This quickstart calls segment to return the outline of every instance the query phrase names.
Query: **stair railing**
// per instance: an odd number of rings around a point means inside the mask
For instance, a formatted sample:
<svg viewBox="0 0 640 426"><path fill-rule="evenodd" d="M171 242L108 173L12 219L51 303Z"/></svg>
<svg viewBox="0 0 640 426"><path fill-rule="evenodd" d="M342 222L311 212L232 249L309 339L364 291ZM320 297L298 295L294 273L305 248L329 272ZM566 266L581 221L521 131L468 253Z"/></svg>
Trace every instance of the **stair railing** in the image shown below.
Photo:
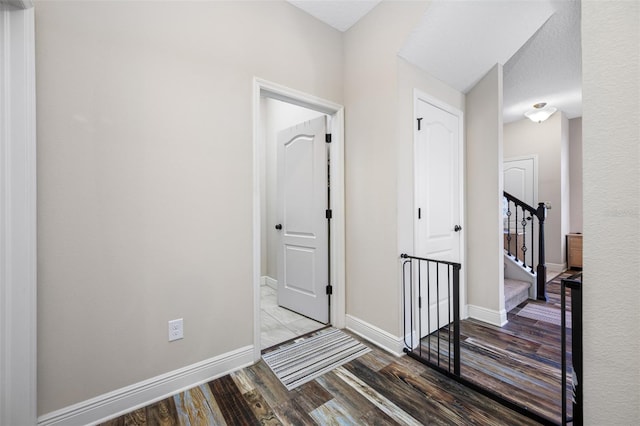
<svg viewBox="0 0 640 426"><path fill-rule="evenodd" d="M508 255L513 257L516 261L520 262L525 269L529 269L531 273L536 273L537 299L546 301L545 285L546 281L546 273L544 227L546 215L546 207L544 203L538 203L537 209L531 206L508 193L504 192L506 203L504 215L506 220L505 229L505 249ZM535 240L533 239L536 220L538 224L538 240L537 265L534 270L535 259L534 255ZM526 240L529 235L529 241Z"/></svg>

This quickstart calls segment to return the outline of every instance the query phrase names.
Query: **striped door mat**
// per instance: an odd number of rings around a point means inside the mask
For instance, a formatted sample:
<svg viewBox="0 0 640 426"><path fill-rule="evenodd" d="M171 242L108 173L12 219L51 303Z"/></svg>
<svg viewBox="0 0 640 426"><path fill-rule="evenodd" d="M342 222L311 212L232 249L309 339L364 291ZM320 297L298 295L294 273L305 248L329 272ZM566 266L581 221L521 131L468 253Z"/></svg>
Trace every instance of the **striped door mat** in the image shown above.
<svg viewBox="0 0 640 426"><path fill-rule="evenodd" d="M297 341L289 345L263 355L263 359L270 368L287 389L291 390L372 350L340 330L333 328L328 328L312 336Z"/></svg>

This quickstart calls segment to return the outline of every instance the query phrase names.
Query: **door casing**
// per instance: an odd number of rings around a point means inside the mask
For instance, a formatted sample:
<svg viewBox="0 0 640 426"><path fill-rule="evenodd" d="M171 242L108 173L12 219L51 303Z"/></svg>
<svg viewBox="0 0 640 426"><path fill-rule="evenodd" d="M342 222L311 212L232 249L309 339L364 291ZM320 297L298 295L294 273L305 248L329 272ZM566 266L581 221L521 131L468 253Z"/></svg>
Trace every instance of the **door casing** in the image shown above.
<svg viewBox="0 0 640 426"><path fill-rule="evenodd" d="M268 97L321 112L330 116L332 140L330 144L331 168L331 185L330 202L332 210L330 252L329 262L331 267L330 281L333 287L329 322L337 328L345 328L345 220L344 197L344 107L333 102L262 79L254 77L253 84L253 272L254 308L254 360L258 361L261 356L260 342L261 332L260 303L261 229L261 175L260 171L261 135L261 97Z"/></svg>
<svg viewBox="0 0 640 426"><path fill-rule="evenodd" d="M0 20L4 21L0 35L0 100L0 158L2 162L0 184L0 357L0 424L37 424L37 228L36 129L35 22L33 5L30 0L12 1L0 0Z"/></svg>

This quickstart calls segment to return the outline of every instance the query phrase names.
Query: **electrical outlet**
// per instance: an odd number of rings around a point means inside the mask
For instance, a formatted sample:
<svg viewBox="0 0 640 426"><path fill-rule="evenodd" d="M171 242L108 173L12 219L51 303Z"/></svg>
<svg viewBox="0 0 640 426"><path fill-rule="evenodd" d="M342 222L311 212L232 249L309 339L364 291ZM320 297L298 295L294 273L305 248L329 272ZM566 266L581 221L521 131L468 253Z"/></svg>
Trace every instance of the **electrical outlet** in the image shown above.
<svg viewBox="0 0 640 426"><path fill-rule="evenodd" d="M169 341L173 341L181 339L184 337L183 332L183 319L182 318L178 319L172 320L168 322L168 333Z"/></svg>

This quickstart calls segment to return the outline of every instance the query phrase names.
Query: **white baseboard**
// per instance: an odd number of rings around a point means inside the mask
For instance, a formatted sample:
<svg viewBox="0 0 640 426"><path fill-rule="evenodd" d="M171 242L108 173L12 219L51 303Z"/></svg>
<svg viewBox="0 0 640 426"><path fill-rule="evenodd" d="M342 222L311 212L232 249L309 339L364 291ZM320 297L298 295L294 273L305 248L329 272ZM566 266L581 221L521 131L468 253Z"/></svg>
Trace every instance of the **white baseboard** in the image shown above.
<svg viewBox="0 0 640 426"><path fill-rule="evenodd" d="M262 276L261 279L261 285L265 285L270 287L274 289L275 290L277 290L277 280L272 278L268 276Z"/></svg>
<svg viewBox="0 0 640 426"><path fill-rule="evenodd" d="M38 418L38 426L61 425L94 425L119 416L161 400L244 367L253 364L253 346L248 346L155 377L96 397L44 415Z"/></svg>
<svg viewBox="0 0 640 426"><path fill-rule="evenodd" d="M346 315L346 329L354 333L375 344L381 348L394 355L399 356L403 355L404 342L402 337L395 336L377 327L350 315Z"/></svg>
<svg viewBox="0 0 640 426"><path fill-rule="evenodd" d="M499 311L491 310L483 307L472 305L468 305L468 314L471 318L497 326L501 327L507 323L507 312L503 309Z"/></svg>
<svg viewBox="0 0 640 426"><path fill-rule="evenodd" d="M547 270L562 271L566 270L567 269L567 265L566 263L562 263L558 264L559 263L554 263L546 262Z"/></svg>

